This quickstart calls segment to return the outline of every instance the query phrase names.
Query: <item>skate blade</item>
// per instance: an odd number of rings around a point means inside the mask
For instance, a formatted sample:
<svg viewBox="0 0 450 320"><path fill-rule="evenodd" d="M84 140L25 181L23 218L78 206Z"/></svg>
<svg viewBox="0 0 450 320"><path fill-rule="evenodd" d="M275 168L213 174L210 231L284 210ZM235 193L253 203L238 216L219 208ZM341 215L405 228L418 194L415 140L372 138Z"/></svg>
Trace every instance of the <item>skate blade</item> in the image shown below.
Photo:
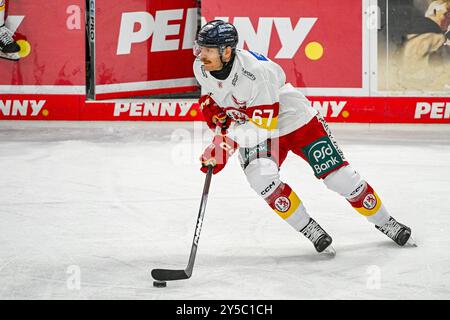
<svg viewBox="0 0 450 320"><path fill-rule="evenodd" d="M324 255L325 255L329 257L335 257L336 255L336 251L332 245L330 245L319 254Z"/></svg>
<svg viewBox="0 0 450 320"><path fill-rule="evenodd" d="M7 60L16 61L20 60L20 57L18 53L5 53L0 51L0 58L7 59Z"/></svg>
<svg viewBox="0 0 450 320"><path fill-rule="evenodd" d="M410 237L406 243L405 246L412 247L418 247L417 243L416 242L412 237L411 235Z"/></svg>

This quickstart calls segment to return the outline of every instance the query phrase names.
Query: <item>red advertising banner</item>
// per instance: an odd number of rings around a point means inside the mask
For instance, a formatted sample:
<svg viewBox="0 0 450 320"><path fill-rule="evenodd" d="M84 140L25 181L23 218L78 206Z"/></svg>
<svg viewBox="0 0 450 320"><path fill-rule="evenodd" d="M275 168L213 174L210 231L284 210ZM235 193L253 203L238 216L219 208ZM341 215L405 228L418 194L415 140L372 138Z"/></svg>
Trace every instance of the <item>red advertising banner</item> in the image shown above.
<svg viewBox="0 0 450 320"><path fill-rule="evenodd" d="M0 97L0 120L79 120L80 116L79 112L80 110L79 106L85 103L85 97L81 95L70 95L66 94L62 95L58 94L31 94L9 95L2 94Z"/></svg>
<svg viewBox="0 0 450 320"><path fill-rule="evenodd" d="M372 123L433 123L450 124L450 97L412 97L414 98L403 97L309 97L313 107L319 111L330 122Z"/></svg>
<svg viewBox="0 0 450 320"><path fill-rule="evenodd" d="M369 123L450 123L450 98L446 97L436 98L413 98L395 97L391 98L343 97L308 97L313 108L317 110L330 122ZM202 121L203 117L196 100L174 100L170 101L152 100L124 100L115 102L94 102L88 103L80 111L81 120L90 120L165 121Z"/></svg>
<svg viewBox="0 0 450 320"><path fill-rule="evenodd" d="M16 62L0 59L0 93L34 93L38 94L49 93L85 93L86 72L85 55L85 0L58 0L32 1L16 0L9 3L6 25L11 31L15 32L15 39L21 47L21 59Z"/></svg>
<svg viewBox="0 0 450 320"><path fill-rule="evenodd" d="M402 97L392 98L342 97L308 97L313 108L319 111L328 122L375 123L450 123L450 98L406 98ZM175 100L171 101L145 100L123 100L115 102L96 102L88 103L80 111L81 118L85 120L92 120L161 121L202 121L203 119L197 100Z"/></svg>
<svg viewBox="0 0 450 320"><path fill-rule="evenodd" d="M97 99L116 97L143 95L147 93L166 93L195 91L197 87L193 74L192 65L194 58L192 51L197 26L198 12L196 0L163 0L145 1L139 0L112 2L108 0L95 0L95 95Z"/></svg>
<svg viewBox="0 0 450 320"><path fill-rule="evenodd" d="M203 117L198 105L197 100L179 100L175 99L169 100L127 100L123 99L115 102L87 102L80 111L81 120L107 120L114 121L118 120L127 121L203 121Z"/></svg>
<svg viewBox="0 0 450 320"><path fill-rule="evenodd" d="M311 101L312 107L318 110L331 122L392 123L427 123L450 124L450 97L444 93L439 97L421 97L431 91L422 92L420 97L371 97L367 65L377 61L368 55L377 54L367 49L369 30L365 26L368 1L348 0L335 1L327 0L268 1L263 4L253 0L244 1L228 0L225 6L217 0L202 0L202 13L206 19L220 18L234 23L240 32L240 46L265 54L283 67L286 72L288 81L301 88ZM202 116L196 100L153 100L145 99L98 101L86 101L86 49L85 10L85 0L48 0L44 2L29 0L16 0L10 2L6 24L15 34L15 38L21 47L21 61L0 60L0 120L44 120L181 121L202 121ZM97 98L106 98L161 93L185 92L197 88L192 69L192 47L195 36L198 15L195 0L132 0L120 3L106 0L88 0L93 9L88 12L94 18L89 20L89 38L95 46L95 57L94 79ZM376 73L376 63L370 70Z"/></svg>
<svg viewBox="0 0 450 320"><path fill-rule="evenodd" d="M124 99L113 101L85 101L85 97L78 95L1 95L0 100L0 120L62 120L75 121L79 120L102 121L204 121L197 100L182 100L178 99L164 100L138 99ZM371 123L423 123L450 124L450 97L425 97L421 98L395 97L308 97L311 102L312 107L319 111L328 122Z"/></svg>
<svg viewBox="0 0 450 320"><path fill-rule="evenodd" d="M208 21L216 18L227 20L235 25L238 30L240 38L239 47L258 52L265 55L282 66L286 73L287 81L297 87L310 88L326 88L321 91L326 92L327 88L363 88L363 1L347 0L334 1L330 0L267 1L263 3L258 0L228 0L225 6L222 0L202 0L202 16Z"/></svg>

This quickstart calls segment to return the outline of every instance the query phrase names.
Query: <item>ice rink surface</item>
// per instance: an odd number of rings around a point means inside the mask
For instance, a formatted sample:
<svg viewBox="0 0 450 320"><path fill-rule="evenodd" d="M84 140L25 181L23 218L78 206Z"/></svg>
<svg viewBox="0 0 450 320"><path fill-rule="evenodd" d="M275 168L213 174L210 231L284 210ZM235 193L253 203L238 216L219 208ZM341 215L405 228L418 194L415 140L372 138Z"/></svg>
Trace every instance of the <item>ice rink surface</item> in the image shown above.
<svg viewBox="0 0 450 320"><path fill-rule="evenodd" d="M188 261L204 180L197 159L213 135L199 123L71 122L2 122L0 128L0 299L288 299L450 299L450 125L379 125L329 124L347 158L375 189L392 215L412 228L418 248L400 248L352 209L349 204L314 177L311 168L301 159L290 153L281 170L281 177L297 192L312 216L332 235L337 255L332 260L317 254L311 243L276 215L248 185L235 156L221 173L213 177L192 279L168 283L167 288L153 288L149 271L153 268L184 268Z"/></svg>

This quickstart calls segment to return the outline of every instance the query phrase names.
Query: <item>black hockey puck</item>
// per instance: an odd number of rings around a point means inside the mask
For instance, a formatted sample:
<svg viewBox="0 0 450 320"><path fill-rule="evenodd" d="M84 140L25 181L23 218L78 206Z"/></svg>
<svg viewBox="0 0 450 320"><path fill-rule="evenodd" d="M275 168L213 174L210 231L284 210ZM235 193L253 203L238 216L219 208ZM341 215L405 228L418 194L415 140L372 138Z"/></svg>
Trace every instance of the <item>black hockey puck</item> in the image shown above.
<svg viewBox="0 0 450 320"><path fill-rule="evenodd" d="M154 281L153 284L154 287L162 288L167 286L167 282L165 281Z"/></svg>

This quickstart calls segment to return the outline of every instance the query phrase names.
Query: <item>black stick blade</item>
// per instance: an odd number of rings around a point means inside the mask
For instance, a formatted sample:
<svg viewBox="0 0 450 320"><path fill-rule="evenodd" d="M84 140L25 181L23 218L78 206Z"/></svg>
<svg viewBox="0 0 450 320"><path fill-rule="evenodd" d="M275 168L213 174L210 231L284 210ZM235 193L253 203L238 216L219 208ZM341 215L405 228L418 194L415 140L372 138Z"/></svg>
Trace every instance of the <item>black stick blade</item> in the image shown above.
<svg viewBox="0 0 450 320"><path fill-rule="evenodd" d="M181 280L190 278L189 277L189 275L184 271L186 270L178 270L158 269L153 269L151 272L152 277L156 280L163 281Z"/></svg>

